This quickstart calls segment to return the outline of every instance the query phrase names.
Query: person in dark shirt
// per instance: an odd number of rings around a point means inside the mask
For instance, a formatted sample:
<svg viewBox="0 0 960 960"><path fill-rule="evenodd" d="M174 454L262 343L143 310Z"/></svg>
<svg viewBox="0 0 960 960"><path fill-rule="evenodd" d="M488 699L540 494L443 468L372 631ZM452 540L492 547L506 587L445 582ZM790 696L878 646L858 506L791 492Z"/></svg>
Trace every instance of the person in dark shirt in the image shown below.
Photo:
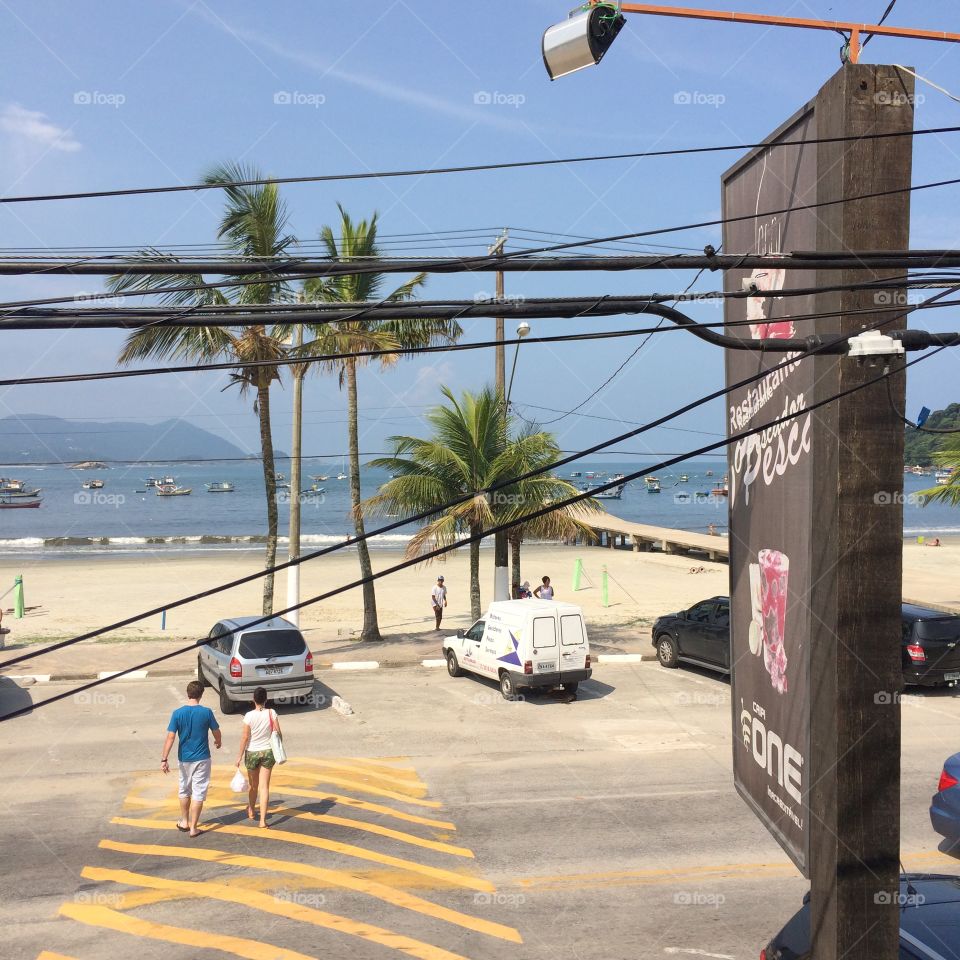
<svg viewBox="0 0 960 960"><path fill-rule="evenodd" d="M180 818L177 823L178 830L189 833L190 838L199 836L198 823L209 785L212 765L208 736L211 731L217 750L221 747L221 732L215 716L209 708L201 706L199 702L203 692L203 684L195 680L187 685L187 704L173 711L169 722L161 759L161 768L164 773L169 773L168 757L176 736L178 743Z"/></svg>

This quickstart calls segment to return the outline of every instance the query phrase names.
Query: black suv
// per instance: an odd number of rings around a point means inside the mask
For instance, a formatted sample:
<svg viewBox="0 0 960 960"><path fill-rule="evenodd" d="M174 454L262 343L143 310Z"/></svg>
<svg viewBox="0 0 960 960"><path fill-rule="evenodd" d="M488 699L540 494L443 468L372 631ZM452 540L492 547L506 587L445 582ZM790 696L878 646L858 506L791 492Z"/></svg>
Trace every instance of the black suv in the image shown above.
<svg viewBox="0 0 960 960"><path fill-rule="evenodd" d="M930 686L944 684L955 685L960 679L960 616L905 603L902 606L902 656L904 683Z"/></svg>
<svg viewBox="0 0 960 960"><path fill-rule="evenodd" d="M730 610L728 597L719 596L698 603L686 610L660 617L654 623L652 629L652 643L656 650L659 662L666 667L675 667L682 661L726 673L730 672Z"/></svg>

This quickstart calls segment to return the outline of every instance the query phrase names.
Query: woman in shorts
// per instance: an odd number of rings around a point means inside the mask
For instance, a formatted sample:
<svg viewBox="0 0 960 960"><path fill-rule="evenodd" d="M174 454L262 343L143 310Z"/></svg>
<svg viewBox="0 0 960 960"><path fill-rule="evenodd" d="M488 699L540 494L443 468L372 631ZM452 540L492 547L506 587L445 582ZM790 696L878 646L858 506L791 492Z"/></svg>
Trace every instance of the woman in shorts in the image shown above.
<svg viewBox="0 0 960 960"><path fill-rule="evenodd" d="M253 692L254 708L242 717L243 729L237 767L244 763L248 773L249 785L247 813L250 820L255 819L255 807L260 793L260 828L268 828L266 820L269 802L269 787L272 769L275 764L275 760L270 741L272 729L282 736L275 711L266 707L267 693L265 688L259 687Z"/></svg>

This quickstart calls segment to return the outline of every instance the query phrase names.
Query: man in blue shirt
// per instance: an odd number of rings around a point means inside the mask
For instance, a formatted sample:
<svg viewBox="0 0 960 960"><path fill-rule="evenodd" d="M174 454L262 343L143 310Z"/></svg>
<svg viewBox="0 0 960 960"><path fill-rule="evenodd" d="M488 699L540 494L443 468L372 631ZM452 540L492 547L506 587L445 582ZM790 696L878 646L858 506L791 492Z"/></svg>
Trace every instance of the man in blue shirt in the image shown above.
<svg viewBox="0 0 960 960"><path fill-rule="evenodd" d="M188 703L174 711L169 722L167 735L162 752L161 768L164 773L169 773L168 757L175 737L178 737L179 783L179 795L181 816L177 823L178 830L189 833L190 838L199 836L198 823L210 781L212 762L207 733L212 732L216 748L221 748L221 734L218 722L210 709L199 704L203 691L203 684L195 680L187 684Z"/></svg>

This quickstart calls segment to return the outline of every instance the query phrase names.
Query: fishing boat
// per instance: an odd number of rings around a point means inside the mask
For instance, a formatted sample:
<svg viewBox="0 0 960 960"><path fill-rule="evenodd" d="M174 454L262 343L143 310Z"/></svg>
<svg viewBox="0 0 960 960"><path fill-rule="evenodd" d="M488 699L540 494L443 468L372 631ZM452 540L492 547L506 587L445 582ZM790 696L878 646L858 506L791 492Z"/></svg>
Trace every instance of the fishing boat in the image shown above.
<svg viewBox="0 0 960 960"><path fill-rule="evenodd" d="M647 482L646 487L648 493L661 493L661 485L659 479L655 478L646 478Z"/></svg>
<svg viewBox="0 0 960 960"><path fill-rule="evenodd" d="M626 484L621 484L616 487L608 490L599 492L593 495L597 499L601 499L620 500Z"/></svg>
<svg viewBox="0 0 960 960"><path fill-rule="evenodd" d="M721 485L715 486L711 491L711 496L718 497L716 496L725 497L729 496L729 487L727 479L725 477Z"/></svg>
<svg viewBox="0 0 960 960"><path fill-rule="evenodd" d="M234 492L235 488L232 483L225 481L220 481L206 484L207 492L210 493L219 493Z"/></svg>
<svg viewBox="0 0 960 960"><path fill-rule="evenodd" d="M171 485L176 486L176 479L172 476L167 475L157 480L155 485L158 486L164 485L165 486L169 486Z"/></svg>
<svg viewBox="0 0 960 960"><path fill-rule="evenodd" d="M575 471L570 474L571 479L572 478L582 478L583 475L581 471Z"/></svg>
<svg viewBox="0 0 960 960"><path fill-rule="evenodd" d="M156 478L151 477L144 480L144 486L147 488L151 488L156 487L158 482Z"/></svg>
<svg viewBox="0 0 960 960"><path fill-rule="evenodd" d="M347 479L347 475L342 473L341 473L337 475L336 479L341 481Z"/></svg>
<svg viewBox="0 0 960 960"><path fill-rule="evenodd" d="M711 470L707 470L705 474L706 477L710 477L714 476L714 471Z"/></svg>
<svg viewBox="0 0 960 960"><path fill-rule="evenodd" d="M104 486L104 481L97 479L84 480L81 488L90 490L97 489L102 489Z"/></svg>
<svg viewBox="0 0 960 960"><path fill-rule="evenodd" d="M321 487L314 483L311 487L301 491L301 494L306 497L314 497L325 493L325 488Z"/></svg>
<svg viewBox="0 0 960 960"><path fill-rule="evenodd" d="M681 474L678 479L679 484L680 483L685 483L689 481L689 476L686 474Z"/></svg>
<svg viewBox="0 0 960 960"><path fill-rule="evenodd" d="M160 484L158 483L156 487L157 496L163 497L184 496L192 494L192 488L179 487L175 484Z"/></svg>
<svg viewBox="0 0 960 960"><path fill-rule="evenodd" d="M324 482L328 480L328 476L324 475L310 475L310 479L317 482Z"/></svg>
<svg viewBox="0 0 960 960"><path fill-rule="evenodd" d="M625 475L621 473L616 473L610 477L611 481L620 481L625 479Z"/></svg>
<svg viewBox="0 0 960 960"><path fill-rule="evenodd" d="M21 493L25 490L25 485L24 481L7 478L0 478L0 494L15 493Z"/></svg>
<svg viewBox="0 0 960 960"><path fill-rule="evenodd" d="M17 498L22 499L27 499L37 497L41 492L40 488L29 489L21 488L14 490L0 490L0 496L11 499Z"/></svg>
<svg viewBox="0 0 960 960"><path fill-rule="evenodd" d="M40 498L29 499L12 497L4 494L0 494L0 509L12 509L39 508L42 502Z"/></svg>
<svg viewBox="0 0 960 960"><path fill-rule="evenodd" d="M660 484L660 479L654 476L649 476L644 478L644 482L648 485L655 484Z"/></svg>

